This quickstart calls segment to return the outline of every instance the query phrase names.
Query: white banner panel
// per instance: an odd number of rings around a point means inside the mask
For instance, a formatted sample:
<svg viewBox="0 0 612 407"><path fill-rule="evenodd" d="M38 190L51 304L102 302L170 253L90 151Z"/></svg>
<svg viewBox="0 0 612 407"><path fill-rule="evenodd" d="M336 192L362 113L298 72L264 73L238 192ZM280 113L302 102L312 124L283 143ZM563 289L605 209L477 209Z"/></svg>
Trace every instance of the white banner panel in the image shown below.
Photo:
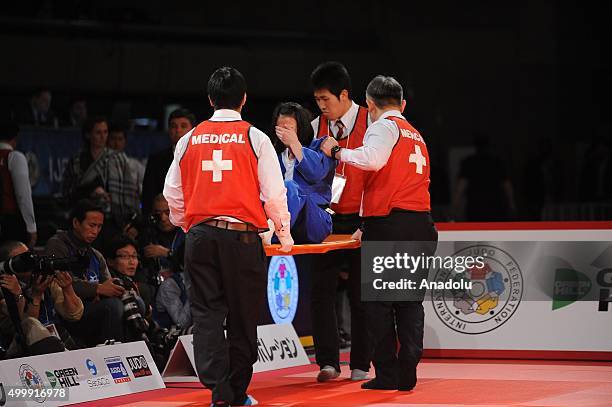
<svg viewBox="0 0 612 407"><path fill-rule="evenodd" d="M309 359L295 331L294 327L290 324L270 324L272 325L258 326L258 359L254 366L254 372L261 372L311 364Z"/></svg>
<svg viewBox="0 0 612 407"><path fill-rule="evenodd" d="M440 231L440 242L455 242L455 253L485 250L490 254L488 271L481 276L468 275L471 281L478 282L471 291L459 292L452 298L437 296L435 292L428 292L424 304L426 316L424 345L425 349L461 350L559 351L564 352L612 352L612 230L514 230L510 231ZM435 279L433 270L429 277Z"/></svg>
<svg viewBox="0 0 612 407"><path fill-rule="evenodd" d="M258 358L253 367L255 373L311 364L294 328L291 324L271 324L257 327L258 333ZM193 343L193 335L186 335L180 337L172 352L162 375L165 382L198 382L195 363Z"/></svg>
<svg viewBox="0 0 612 407"><path fill-rule="evenodd" d="M58 406L135 393L150 390L165 388L162 378L144 341L121 344L8 360L0 362L0 382L1 386L0 405L15 406Z"/></svg>

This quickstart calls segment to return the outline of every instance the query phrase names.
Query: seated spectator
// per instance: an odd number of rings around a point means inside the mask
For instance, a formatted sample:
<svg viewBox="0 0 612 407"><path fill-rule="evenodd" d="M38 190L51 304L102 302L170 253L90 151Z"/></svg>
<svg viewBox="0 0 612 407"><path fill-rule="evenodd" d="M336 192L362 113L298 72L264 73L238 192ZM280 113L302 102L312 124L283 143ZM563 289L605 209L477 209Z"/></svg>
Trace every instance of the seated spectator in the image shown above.
<svg viewBox="0 0 612 407"><path fill-rule="evenodd" d="M151 204L155 196L162 193L167 172L173 160L173 154L175 146L180 138L194 128L196 121L195 115L186 109L181 108L175 110L169 115L168 122L168 134L172 145L167 148L149 156L146 167L143 183L142 201L143 205L143 211L146 215L150 214L151 208Z"/></svg>
<svg viewBox="0 0 612 407"><path fill-rule="evenodd" d="M149 324L145 322L145 317L150 315L150 306L145 304L140 295L139 288L134 279L139 263L137 248L136 242L125 236L117 236L109 243L105 254L113 281L125 289L127 296L124 293L124 309L126 308L126 301L132 300L127 307L131 307L130 316L124 325L124 338L127 340L139 340L148 329ZM135 303L138 308L133 307Z"/></svg>
<svg viewBox="0 0 612 407"><path fill-rule="evenodd" d="M106 119L98 116L87 119L83 127L83 137L84 145L82 150L70 160L64 173L63 186L64 197L72 201L88 198L98 201L105 211L106 219L104 235L109 237L121 233L124 223L133 213L138 212L140 206L137 181L137 175L131 172L127 157L122 153L106 148L108 133L108 125Z"/></svg>
<svg viewBox="0 0 612 407"><path fill-rule="evenodd" d="M153 315L157 323L163 328L171 329L173 325L176 329L182 329L189 328L192 324L190 304L187 293L188 293L186 277L182 267L175 267L160 285L157 295Z"/></svg>
<svg viewBox="0 0 612 407"><path fill-rule="evenodd" d="M33 308L29 307L27 315L25 312L26 300L21 286L16 276L12 274L5 273L0 276L0 285L2 289L0 293L0 324L2 336L2 346L8 348L6 358L12 358L56 352L65 350L63 343L57 338L51 335L50 331L38 320ZM6 241L0 248L0 262L28 251L27 247L19 241ZM42 278L37 281L42 282Z"/></svg>
<svg viewBox="0 0 612 407"><path fill-rule="evenodd" d="M310 124L310 113L299 104L290 102L278 105L274 110L272 123L274 130L271 134L271 140L277 152L287 191L288 208L291 215L291 233L296 243L320 243L332 232L331 214L327 211L331 198L331 187L335 171L336 161L321 153L320 146L324 138L313 141L313 130Z"/></svg>
<svg viewBox="0 0 612 407"><path fill-rule="evenodd" d="M155 296L155 292L164 277L177 270L182 270L185 236L184 232L172 224L169 219L169 209L167 201L161 193L153 199L151 215L139 231L139 246L144 257L142 270L137 275L136 279L139 283L146 303L152 303ZM145 294L144 284L149 284L148 290Z"/></svg>
<svg viewBox="0 0 612 407"><path fill-rule="evenodd" d="M130 171L131 173L136 174L139 197L142 190L142 186L145 169L145 166L136 158L128 156L125 152L127 144L127 132L124 127L114 124L110 127L107 147L117 152L126 154Z"/></svg>
<svg viewBox="0 0 612 407"><path fill-rule="evenodd" d="M43 87L36 90L32 96L29 103L21 109L17 110L15 117L18 124L51 127L58 128L58 120L55 114L51 108L52 95L50 89Z"/></svg>
<svg viewBox="0 0 612 407"><path fill-rule="evenodd" d="M70 127L82 128L88 115L87 103L85 99L81 97L76 97L72 99L72 100L68 114L66 119L64 125Z"/></svg>
<svg viewBox="0 0 612 407"><path fill-rule="evenodd" d="M81 319L77 322L65 323L73 337L80 339L91 347L110 339L123 341L123 305L121 299L125 289L112 281L106 262L102 254L91 246L92 242L97 238L104 222L104 212L100 207L90 200L80 200L74 207L71 215L72 227L70 231L60 231L48 240L45 250L46 254L61 257L75 256L81 253L86 254L90 259L89 265L83 273L72 273L74 290L84 304L84 311Z"/></svg>

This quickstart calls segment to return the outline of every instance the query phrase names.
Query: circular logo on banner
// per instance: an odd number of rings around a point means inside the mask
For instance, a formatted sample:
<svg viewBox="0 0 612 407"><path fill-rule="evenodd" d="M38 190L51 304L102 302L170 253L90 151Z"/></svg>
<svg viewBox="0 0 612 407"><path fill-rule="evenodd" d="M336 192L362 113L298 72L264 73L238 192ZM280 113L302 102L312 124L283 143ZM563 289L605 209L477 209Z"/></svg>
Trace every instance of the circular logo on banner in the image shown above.
<svg viewBox="0 0 612 407"><path fill-rule="evenodd" d="M55 375L52 372L46 371L46 375L52 388L55 388L57 384L57 379Z"/></svg>
<svg viewBox="0 0 612 407"><path fill-rule="evenodd" d="M267 295L269 308L274 322L278 324L292 322L297 309L299 288L297 270L295 262L292 256L273 256L270 262L268 272L268 276Z"/></svg>
<svg viewBox="0 0 612 407"><path fill-rule="evenodd" d="M38 390L42 390L45 386L42 378L39 374L34 368L27 364L22 364L19 369L19 376L21 380L23 386L31 389ZM42 397L41 396L32 398L38 403L42 403L46 400L46 396Z"/></svg>
<svg viewBox="0 0 612 407"><path fill-rule="evenodd" d="M4 388L3 383L0 382L0 406L5 406L7 401L6 393Z"/></svg>
<svg viewBox="0 0 612 407"><path fill-rule="evenodd" d="M455 289L432 289L431 293L434 310L441 321L448 327L457 332L467 334L482 334L493 330L499 327L509 320L516 311L520 303L523 292L523 278L518 264L505 250L489 245L477 245L464 248L453 254L453 256L484 256L484 267L473 267L463 272L458 272L444 268L437 269L434 281L443 283L449 281L457 282L456 287L467 287Z"/></svg>
<svg viewBox="0 0 612 407"><path fill-rule="evenodd" d="M85 365L92 375L92 376L96 376L97 374L97 368L94 362L90 359L86 359Z"/></svg>

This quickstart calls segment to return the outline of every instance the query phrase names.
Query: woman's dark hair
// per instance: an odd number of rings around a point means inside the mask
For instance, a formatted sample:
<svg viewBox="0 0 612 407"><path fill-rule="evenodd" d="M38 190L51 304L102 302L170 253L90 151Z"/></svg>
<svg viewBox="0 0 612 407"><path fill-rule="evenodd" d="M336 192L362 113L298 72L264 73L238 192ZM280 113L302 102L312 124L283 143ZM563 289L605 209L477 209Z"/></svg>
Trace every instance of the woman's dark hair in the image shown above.
<svg viewBox="0 0 612 407"><path fill-rule="evenodd" d="M107 123L108 126L108 120L103 116L91 116L86 119L83 124L82 129L82 137L85 147L89 148L89 144L90 142L89 138L90 134L98 123Z"/></svg>
<svg viewBox="0 0 612 407"><path fill-rule="evenodd" d="M106 258L115 259L117 256L117 252L118 250L130 245L134 247L138 252L138 246L136 242L132 239L123 235L114 237L106 246L105 255Z"/></svg>
<svg viewBox="0 0 612 407"><path fill-rule="evenodd" d="M278 138L275 131L275 127L278 120L279 116L287 116L292 117L296 120L297 126L297 135L302 146L309 146L313 140L314 132L311 125L312 115L310 111L297 103L291 102L284 102L275 107L272 117L272 123L270 133L270 138L275 149L278 155L287 148Z"/></svg>

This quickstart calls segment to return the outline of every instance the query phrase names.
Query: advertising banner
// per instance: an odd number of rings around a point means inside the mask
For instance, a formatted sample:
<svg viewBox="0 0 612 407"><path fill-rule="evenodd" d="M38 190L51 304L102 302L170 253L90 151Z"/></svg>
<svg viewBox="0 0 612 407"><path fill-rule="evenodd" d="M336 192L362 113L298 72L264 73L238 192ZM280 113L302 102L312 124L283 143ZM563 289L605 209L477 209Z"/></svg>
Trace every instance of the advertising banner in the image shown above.
<svg viewBox="0 0 612 407"><path fill-rule="evenodd" d="M254 366L254 373L274 370L311 364L292 324L271 324L258 327L258 358ZM198 382L193 345L193 335L186 335L180 337L171 353L169 360L162 375L165 382Z"/></svg>
<svg viewBox="0 0 612 407"><path fill-rule="evenodd" d="M141 341L131 343L121 344L7 360L0 362L0 406L56 406L89 401L157 389L165 388L162 378L145 343Z"/></svg>

